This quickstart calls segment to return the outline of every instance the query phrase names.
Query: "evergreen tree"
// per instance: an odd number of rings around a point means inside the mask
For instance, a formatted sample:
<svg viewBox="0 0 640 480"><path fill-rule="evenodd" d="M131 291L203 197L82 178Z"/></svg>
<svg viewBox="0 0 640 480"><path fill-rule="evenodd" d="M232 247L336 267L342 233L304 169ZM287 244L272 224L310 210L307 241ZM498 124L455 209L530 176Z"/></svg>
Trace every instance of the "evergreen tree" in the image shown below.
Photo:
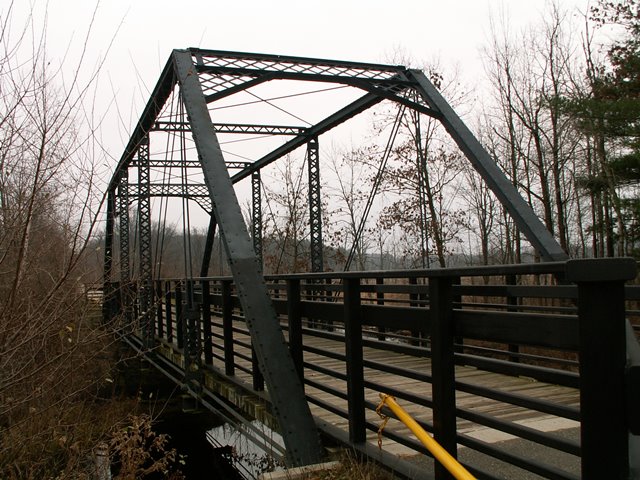
<svg viewBox="0 0 640 480"><path fill-rule="evenodd" d="M594 151L594 165L581 180L580 185L592 195L598 195L605 200L601 203L610 208L613 219L608 228L612 244L615 239L618 246L615 253L619 255L629 254L640 255L640 198L634 188L640 185L640 0L622 0L614 2L602 0L591 11L591 18L599 27L622 28L623 34L608 48L606 65L595 66L592 62L588 71L590 90L587 96L561 100L567 112L575 118L579 127L589 138ZM607 250L607 255L615 254L611 245ZM611 231L616 224L616 232Z"/></svg>

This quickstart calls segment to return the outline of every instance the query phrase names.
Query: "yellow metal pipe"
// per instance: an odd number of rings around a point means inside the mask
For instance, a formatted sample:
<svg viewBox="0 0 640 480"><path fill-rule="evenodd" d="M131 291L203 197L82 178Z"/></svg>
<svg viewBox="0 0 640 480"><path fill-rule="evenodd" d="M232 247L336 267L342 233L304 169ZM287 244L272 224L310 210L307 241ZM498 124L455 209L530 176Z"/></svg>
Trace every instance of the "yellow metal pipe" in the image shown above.
<svg viewBox="0 0 640 480"><path fill-rule="evenodd" d="M440 463L458 480L477 480L469 472L434 439L395 401L394 397L380 393L381 403L379 408L386 404L394 413L414 434Z"/></svg>

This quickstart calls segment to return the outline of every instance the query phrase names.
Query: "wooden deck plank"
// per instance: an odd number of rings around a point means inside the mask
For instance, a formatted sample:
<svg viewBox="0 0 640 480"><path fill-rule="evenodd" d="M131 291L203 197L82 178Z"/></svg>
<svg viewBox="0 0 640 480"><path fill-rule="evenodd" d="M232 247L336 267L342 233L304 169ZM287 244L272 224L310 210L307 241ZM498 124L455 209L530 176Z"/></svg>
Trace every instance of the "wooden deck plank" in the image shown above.
<svg viewBox="0 0 640 480"><path fill-rule="evenodd" d="M455 366L456 380L483 387L574 407L579 405L579 390L570 388L538 382L526 377L519 377L484 371L473 367ZM534 421L549 415L464 392L456 391L456 407L472 412L486 414L503 421ZM432 384L366 367L364 373L365 380L430 401ZM364 359L426 375L431 375L431 360L426 357L417 357L387 350L382 350L368 346L363 349ZM304 335L303 345L344 355L345 347L344 338L338 335L333 339ZM304 350L304 359L306 363L345 374L346 368L343 361ZM305 377L346 395L347 382L307 367L305 371ZM343 429L348 429L348 419L332 413L310 402L311 412L316 418ZM346 411L347 401L306 384L306 394ZM414 418L430 424L433 419L432 409L412 403L400 398L399 402ZM385 449L405 456L415 452L386 438L382 442ZM459 431L470 432L492 429L459 418L457 423ZM410 432L401 422L393 421L388 425L394 432L409 436ZM379 392L365 388L365 400L377 405L379 399ZM374 411L367 409L366 421L378 425L382 422ZM251 382L250 374L236 369L236 377L247 383ZM247 334L234 332L234 339L250 344L250 339ZM251 369L251 362L235 357L236 365ZM367 431L367 440L375 444L378 440L376 431ZM236 350L250 358L250 349L236 345ZM221 353L221 341L214 339L214 349ZM223 368L223 362L215 360L214 365ZM217 333L222 334L222 329L213 329Z"/></svg>

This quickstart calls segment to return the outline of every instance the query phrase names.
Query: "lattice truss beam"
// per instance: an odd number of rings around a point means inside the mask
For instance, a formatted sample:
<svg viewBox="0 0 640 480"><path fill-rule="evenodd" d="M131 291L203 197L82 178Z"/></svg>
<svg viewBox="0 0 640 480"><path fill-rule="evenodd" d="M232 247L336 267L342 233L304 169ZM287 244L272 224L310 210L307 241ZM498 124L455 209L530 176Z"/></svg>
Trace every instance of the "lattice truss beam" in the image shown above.
<svg viewBox="0 0 640 480"><path fill-rule="evenodd" d="M312 257L311 270L322 270L321 159L319 154L322 135L383 101L392 101L438 120L509 212L519 228L545 260L564 260L567 255L493 160L422 72L399 66L196 49L173 50L110 181L105 252L105 281L112 281L115 228L122 234L119 243L123 283L131 273L143 283L140 305L143 314L149 309L154 266L151 256L152 242L150 238L153 218L163 223L161 215L171 201L182 202L182 213L194 202L211 216L205 257L208 261L216 227L222 239L252 337L255 350L277 415L281 415L284 436L293 463L306 463L317 460L316 439L286 431L285 423L295 424L298 431L313 430L303 391L298 381L261 274L261 251L262 240L260 171L298 148L305 148L309 179L309 202ZM280 101L304 100L306 94L343 90L348 93L334 109L304 119L289 112L272 98L265 98L263 89L277 82L285 84L289 93L276 98ZM252 231L250 235L244 221L233 185L251 176ZM240 155L231 148L250 140L263 146L249 155ZM128 257L138 243L137 265ZM265 108L280 114L269 117L261 114ZM138 236L133 243L128 236ZM138 215L131 215L135 206Z"/></svg>
<svg viewBox="0 0 640 480"><path fill-rule="evenodd" d="M191 60L211 116L211 121L205 128L219 139L233 183L237 183L299 148L306 147L315 140L315 151L318 137L383 100L391 100L440 120L511 213L519 227L546 260L557 260L567 257L532 211L424 75L401 66L385 65L199 49L188 49ZM174 199L188 199L210 214L213 208L201 170L192 136L192 123L186 114L173 65L174 54L167 64L138 125L119 164L111 188L118 198L117 206L122 232L130 229L127 220L120 210L140 202L142 194L157 198L154 205ZM278 81L317 86L312 92L341 89L365 93L323 118L307 120L291 114L278 116L276 121L256 121L255 109L259 106L284 110L274 103L260 96L258 88ZM316 158L307 155L307 161L315 161L317 165L306 165L310 168L308 197L310 239L312 248L309 268L313 271L322 270L322 220L319 208L321 162ZM255 182L257 178L254 174L251 190L252 220L251 228L255 246L262 248L261 233L262 224L256 212L264 212ZM149 154L149 185L143 189L137 177L138 167L137 151L144 135L149 139L151 147ZM264 149L254 149L250 157L231 149L242 142L267 145ZM124 177L123 170L131 170L127 186L115 184ZM281 97L304 97L298 87L293 94ZM121 240L122 248L128 247L127 240ZM249 118L251 122L242 123L236 120Z"/></svg>

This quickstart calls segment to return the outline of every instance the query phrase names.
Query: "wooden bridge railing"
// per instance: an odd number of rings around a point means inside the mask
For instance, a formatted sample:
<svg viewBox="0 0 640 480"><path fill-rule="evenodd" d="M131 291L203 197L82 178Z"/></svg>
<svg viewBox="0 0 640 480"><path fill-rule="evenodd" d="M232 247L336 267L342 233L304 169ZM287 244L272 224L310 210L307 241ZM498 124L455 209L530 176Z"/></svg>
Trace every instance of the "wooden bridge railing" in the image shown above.
<svg viewBox="0 0 640 480"><path fill-rule="evenodd" d="M363 445L379 425L374 413L379 391L391 394L414 406L421 425L456 458L460 446L547 478L568 479L581 478L568 467L575 464L584 479L627 478L631 463L638 460L629 449L629 432L639 433L638 365L627 361L627 344L636 345L625 329L638 334L640 287L624 283L636 278L636 264L630 258L439 270L306 274L265 277L294 360L320 427L328 434L356 446ZM152 326L156 340L182 353L183 372L213 369L257 392L265 390L231 278L157 280ZM468 425L496 430L530 442L532 452L539 448L561 452L562 460L556 464L505 449L468 434ZM566 420L580 426L580 441L541 431L514 420L525 418L527 414ZM523 377L542 385L558 386L552 395L539 397L533 389L518 391L495 384L495 373L501 378ZM420 454L426 450L404 431L386 428L383 437ZM500 474L463 458L462 464L481 478L502 478ZM492 372L491 382L474 376L472 372ZM435 478L447 478L446 472L435 466ZM116 298L117 285L111 285L110 298ZM138 311L131 318L144 317Z"/></svg>

